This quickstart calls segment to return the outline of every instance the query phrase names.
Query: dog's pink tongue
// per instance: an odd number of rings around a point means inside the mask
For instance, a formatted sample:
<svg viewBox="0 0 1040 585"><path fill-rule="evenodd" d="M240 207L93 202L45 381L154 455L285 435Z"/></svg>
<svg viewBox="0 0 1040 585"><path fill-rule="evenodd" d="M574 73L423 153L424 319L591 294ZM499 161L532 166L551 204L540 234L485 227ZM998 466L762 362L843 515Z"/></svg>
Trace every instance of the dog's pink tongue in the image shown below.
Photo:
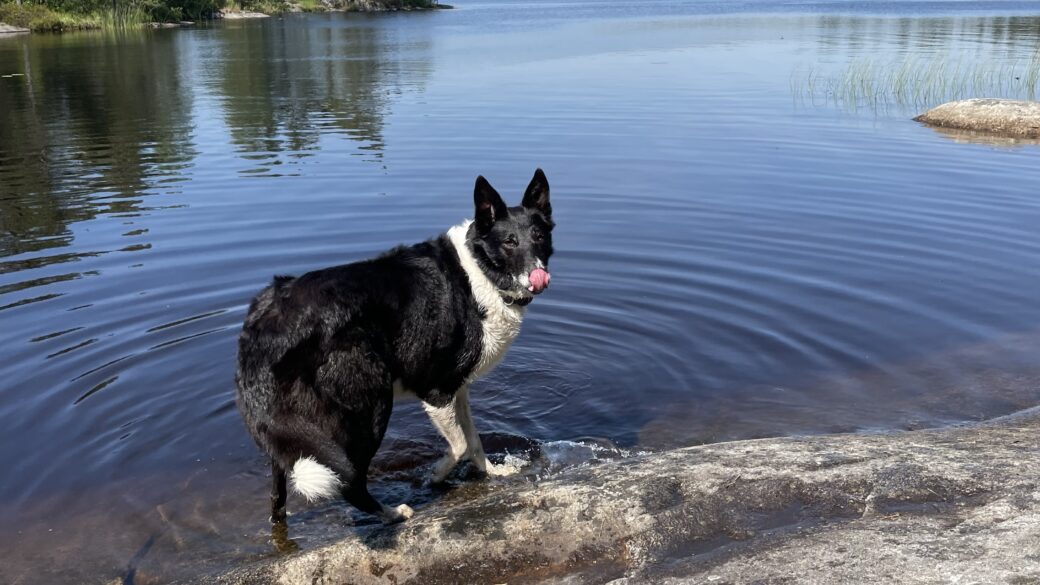
<svg viewBox="0 0 1040 585"><path fill-rule="evenodd" d="M535 268L529 275L529 280L531 285L528 289L536 294L540 293L548 287L551 279L550 275L546 270L539 268Z"/></svg>

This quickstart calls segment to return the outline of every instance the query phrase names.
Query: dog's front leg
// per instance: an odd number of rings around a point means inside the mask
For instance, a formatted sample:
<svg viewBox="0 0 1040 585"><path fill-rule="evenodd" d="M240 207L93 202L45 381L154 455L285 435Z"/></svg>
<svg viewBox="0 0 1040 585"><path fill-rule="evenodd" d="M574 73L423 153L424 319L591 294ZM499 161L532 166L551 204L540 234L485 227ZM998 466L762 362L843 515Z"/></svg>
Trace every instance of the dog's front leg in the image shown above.
<svg viewBox="0 0 1040 585"><path fill-rule="evenodd" d="M456 409L457 396L444 406L435 406L423 401L423 407L429 416L434 426L448 442L448 449L444 456L434 465L430 479L435 483L440 483L449 475L459 461L467 452L467 439L466 434L459 420Z"/></svg>
<svg viewBox="0 0 1040 585"><path fill-rule="evenodd" d="M442 482L452 471L459 461L468 458L482 472L490 476L507 475L513 471L501 466L497 466L488 462L478 433L475 427L469 405L469 387L463 387L456 392L450 403L440 407L424 402L423 406L437 429L449 444L447 452L434 466L431 479L435 483Z"/></svg>
<svg viewBox="0 0 1040 585"><path fill-rule="evenodd" d="M514 472L505 466L495 465L489 462L483 449L481 440L474 424L469 404L469 388L467 386L462 388L456 393L454 402L456 417L462 427L466 440L466 455L480 471L490 476L503 476Z"/></svg>

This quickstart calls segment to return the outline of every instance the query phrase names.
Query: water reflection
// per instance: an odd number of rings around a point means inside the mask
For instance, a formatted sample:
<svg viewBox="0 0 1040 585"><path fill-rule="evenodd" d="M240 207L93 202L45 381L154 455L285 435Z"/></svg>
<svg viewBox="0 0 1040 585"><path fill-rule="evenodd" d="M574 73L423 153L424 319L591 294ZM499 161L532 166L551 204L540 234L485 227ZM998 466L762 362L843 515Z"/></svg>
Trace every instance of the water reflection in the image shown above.
<svg viewBox="0 0 1040 585"><path fill-rule="evenodd" d="M1032 138L994 135L976 131L951 128L935 127L928 127L938 135L959 144L980 144L1007 148L1025 146L1040 146L1040 139Z"/></svg>
<svg viewBox="0 0 1040 585"><path fill-rule="evenodd" d="M0 548L20 550L8 571L16 581L81 582L106 575L149 582L156 574L185 575L182 553L220 550L231 525L211 520L232 508L187 493L203 483L197 464L202 453L213 466L204 481L237 502L255 483L230 480L257 456L239 433L228 388L231 341L245 298L274 268L258 266L255 273L238 273L239 285L227 286L228 261L271 250L248 244L256 232L247 226L235 237L235 219L282 188L261 181L259 191L225 183L239 173L274 176L323 151L337 176L354 161L378 170L385 146L385 116L402 95L423 89L430 67L428 32L417 30L402 41L386 20L337 16L302 19L268 26L259 23L113 35L41 35L0 41L0 73L17 75L0 78L0 299L3 393L0 420L5 421L0 455L13 461L8 472L31 479L0 484L0 515L6 526L27 528L0 532ZM52 526L60 509L62 542L76 542L82 556L56 564L47 562ZM245 554L256 555L269 548L263 517L246 525ZM243 213L208 215L207 206L242 200ZM32 459L19 454L27 442L42 446ZM215 463L216 456L231 453L239 463ZM219 250L232 239L239 243L224 257ZM283 222L288 213L273 213L268 219Z"/></svg>
<svg viewBox="0 0 1040 585"><path fill-rule="evenodd" d="M72 237L68 224L93 218L101 214L138 215L147 207L139 195L166 179L182 177L196 154L191 137L191 100L178 53L178 37L153 38L143 33L113 37L44 35L21 38L0 45L0 62L13 65L24 76L0 81L4 86L0 96L0 228L3 232L0 255L10 256L70 245ZM32 259L21 259L29 264L7 265L6 270L21 270L33 265Z"/></svg>
<svg viewBox="0 0 1040 585"><path fill-rule="evenodd" d="M276 169L314 155L322 136L338 136L356 144L357 153L375 161L382 157L384 117L395 95L422 88L429 67L428 42L413 38L406 46L386 44L387 31L376 21L363 20L306 22L273 26L250 25L198 31L142 31L111 36L84 34L25 36L0 43L0 61L5 64L4 72L22 75L0 79L0 256L11 256L70 245L72 235L67 225L103 214L131 218L153 208L142 196L180 193L200 152L196 145L199 126L211 133L221 117L236 151L253 165L244 173L279 174ZM148 231L140 228L123 235L142 235Z"/></svg>
<svg viewBox="0 0 1040 585"><path fill-rule="evenodd" d="M825 16L811 19L818 32L817 51L821 58L835 57L880 51L887 55L897 56L937 52L965 51L965 55L991 54L995 52L1027 54L1034 50L1040 34L1036 18L1032 16L971 16L967 15L949 16L889 17L846 14Z"/></svg>
<svg viewBox="0 0 1040 585"><path fill-rule="evenodd" d="M413 39L409 46L386 45L387 31L368 19L347 21L317 20L306 24L231 27L219 36L214 50L221 55L220 67L215 69L209 85L219 94L231 139L241 156L257 165L241 172L255 174L280 174L292 171L278 170L281 165L291 165L314 154L323 135L341 136L357 142L360 153L372 160L380 160L384 148L383 127L385 114L394 96L403 91L421 89L429 66L422 42Z"/></svg>

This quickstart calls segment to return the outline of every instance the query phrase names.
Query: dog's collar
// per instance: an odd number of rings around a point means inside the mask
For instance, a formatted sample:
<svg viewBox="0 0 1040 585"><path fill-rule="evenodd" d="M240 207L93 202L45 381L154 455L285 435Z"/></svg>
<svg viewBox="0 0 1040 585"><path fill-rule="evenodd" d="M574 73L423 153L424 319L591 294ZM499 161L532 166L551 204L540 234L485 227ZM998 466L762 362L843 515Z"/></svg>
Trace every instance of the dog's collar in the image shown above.
<svg viewBox="0 0 1040 585"><path fill-rule="evenodd" d="M534 297L518 297L509 296L500 293L500 296L506 305L514 306L525 307L532 302Z"/></svg>

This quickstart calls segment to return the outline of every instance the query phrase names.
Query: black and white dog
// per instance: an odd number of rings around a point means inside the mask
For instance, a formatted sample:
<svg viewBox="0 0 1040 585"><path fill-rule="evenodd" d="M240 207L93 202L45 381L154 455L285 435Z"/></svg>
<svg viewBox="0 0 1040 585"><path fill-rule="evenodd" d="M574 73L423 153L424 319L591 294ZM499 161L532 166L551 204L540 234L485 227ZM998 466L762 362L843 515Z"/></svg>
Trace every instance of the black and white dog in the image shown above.
<svg viewBox="0 0 1040 585"><path fill-rule="evenodd" d="M296 491L310 501L340 495L355 507L391 523L409 518L413 511L404 503L395 508L381 504L368 492L366 472L385 434L395 396L415 395L449 445L446 455L433 466L432 480L441 482L463 458L491 476L506 473L488 462L470 413L468 385L499 362L518 333L526 305L549 285L548 261L552 253L552 215L547 178L539 168L525 191L521 206L509 208L485 178L477 177L474 194L475 219L453 227L445 234L417 245L399 247L373 259L319 270L296 277L279 276L252 301L240 338L236 380L238 406L250 433L272 460L272 522L284 521L287 478Z"/></svg>

